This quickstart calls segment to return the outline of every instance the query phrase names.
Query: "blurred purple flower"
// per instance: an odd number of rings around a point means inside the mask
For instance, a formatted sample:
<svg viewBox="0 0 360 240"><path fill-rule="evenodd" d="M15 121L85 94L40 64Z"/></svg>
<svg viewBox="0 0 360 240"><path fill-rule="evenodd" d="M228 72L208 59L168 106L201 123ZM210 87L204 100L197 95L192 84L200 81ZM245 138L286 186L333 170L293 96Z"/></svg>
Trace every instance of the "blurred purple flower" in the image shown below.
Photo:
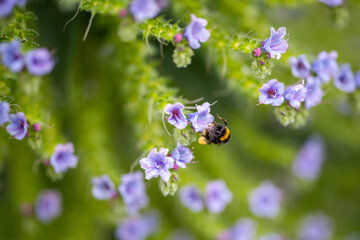
<svg viewBox="0 0 360 240"><path fill-rule="evenodd" d="M204 196L205 200L205 204L209 212L215 213L219 213L225 210L226 205L232 201L232 194L228 189L224 181L222 180L216 180L214 181L208 182L205 188L205 192Z"/></svg>
<svg viewBox="0 0 360 240"><path fill-rule="evenodd" d="M10 124L7 125L6 129L10 135L14 137L16 139L21 140L26 136L28 127L28 123L24 114L25 113L19 112L16 114L10 114L9 117Z"/></svg>
<svg viewBox="0 0 360 240"><path fill-rule="evenodd" d="M281 235L276 233L268 233L270 234L263 235L259 237L259 240L282 240L286 239Z"/></svg>
<svg viewBox="0 0 360 240"><path fill-rule="evenodd" d="M160 175L163 181L168 182L171 176L169 169L173 168L174 164L174 160L170 157L167 156L168 152L168 149L164 148L160 148L159 152L157 152L157 148L155 148L148 154L147 158L142 158L140 161L141 166L145 171L145 179L149 180Z"/></svg>
<svg viewBox="0 0 360 240"><path fill-rule="evenodd" d="M200 48L201 45L200 42L204 43L208 40L210 36L210 32L204 27L206 27L208 23L206 19L201 18L197 18L194 14L191 14L191 22L184 30L184 36L187 40L191 48L196 49Z"/></svg>
<svg viewBox="0 0 360 240"><path fill-rule="evenodd" d="M24 7L26 5L27 1L28 0L17 0L17 5L21 7Z"/></svg>
<svg viewBox="0 0 360 240"><path fill-rule="evenodd" d="M296 84L298 85L291 86L285 90L285 94L284 96L287 101L289 101L290 106L295 108L299 108L301 106L301 102L305 101L308 91L306 87L305 88L303 84Z"/></svg>
<svg viewBox="0 0 360 240"><path fill-rule="evenodd" d="M45 223L49 223L60 215L62 211L62 197L60 192L56 190L45 190L40 193L37 197L35 204L35 212L37 217L40 221Z"/></svg>
<svg viewBox="0 0 360 240"><path fill-rule="evenodd" d="M0 102L0 126L5 123L9 121L9 112L10 108L9 103L5 102Z"/></svg>
<svg viewBox="0 0 360 240"><path fill-rule="evenodd" d="M280 204L282 200L282 191L271 182L267 181L262 183L261 183L259 187L251 191L249 195L249 199L250 209L253 214L259 217L269 218L275 218L279 214L280 210Z"/></svg>
<svg viewBox="0 0 360 240"><path fill-rule="evenodd" d="M324 83L329 82L330 78L334 77L337 73L338 69L338 65L336 61L338 55L336 51L332 51L328 53L325 51L323 51L318 54L318 56L317 60L313 61L312 64L312 70L316 73L318 78L322 80Z"/></svg>
<svg viewBox="0 0 360 240"><path fill-rule="evenodd" d="M169 123L179 129L183 129L186 128L187 124L186 116L184 115L183 111L184 105L178 102L174 103L176 104L167 104L164 109L165 114L171 115L167 118L167 119Z"/></svg>
<svg viewBox="0 0 360 240"><path fill-rule="evenodd" d="M305 102L305 108L308 109L313 107L321 103L324 94L321 86L321 80L315 77L311 76L309 76L306 80L306 84L305 86L308 90L307 97L306 95Z"/></svg>
<svg viewBox="0 0 360 240"><path fill-rule="evenodd" d="M180 202L181 200L182 205L190 209L191 211L196 212L202 211L204 207L203 201L200 189L197 186L193 185L189 185L181 188L179 192Z"/></svg>
<svg viewBox="0 0 360 240"><path fill-rule="evenodd" d="M92 189L92 193L93 197L99 200L106 200L110 199L115 196L116 196L116 192L114 184L111 180L107 175L103 175L101 176L92 178L92 185L93 185Z"/></svg>
<svg viewBox="0 0 360 240"><path fill-rule="evenodd" d="M190 149L184 146L179 143L177 143L177 147L171 152L170 157L173 158L177 166L181 168L186 168L186 164L190 163L193 158L194 160L194 157Z"/></svg>
<svg viewBox="0 0 360 240"><path fill-rule="evenodd" d="M320 213L316 213L308 216L304 218L302 222L298 231L298 239L301 240L327 240L332 239L333 226L333 222L324 214Z"/></svg>
<svg viewBox="0 0 360 240"><path fill-rule="evenodd" d="M323 3L330 7L336 7L342 5L344 2L344 0L318 0L318 1Z"/></svg>
<svg viewBox="0 0 360 240"><path fill-rule="evenodd" d="M58 173L62 172L66 172L68 168L74 168L77 166L78 162L78 157L74 155L74 147L72 143L68 143L66 144L57 144L55 148L54 152L50 159L50 163L53 167L55 172Z"/></svg>
<svg viewBox="0 0 360 240"><path fill-rule="evenodd" d="M272 26L271 28L271 36L262 43L262 49L270 53L271 58L275 58L275 56L277 60L280 59L282 53L285 53L288 48L288 44L287 42L288 40L283 39L286 35L286 28L284 27L279 28L276 32Z"/></svg>
<svg viewBox="0 0 360 240"><path fill-rule="evenodd" d="M45 48L37 48L39 49L32 50L27 52L25 58L25 63L30 74L40 76L50 73L53 69L55 65L55 62L50 52Z"/></svg>
<svg viewBox="0 0 360 240"><path fill-rule="evenodd" d="M272 79L262 85L262 86L258 91L260 92L259 99L259 104L266 104L266 105L270 104L273 106L279 106L283 103L284 99L284 84L280 82L279 83L276 79Z"/></svg>
<svg viewBox="0 0 360 240"><path fill-rule="evenodd" d="M214 117L210 114L210 105L207 101L200 106L196 104L197 112L188 114L189 120L192 124L195 130L195 132L199 132L204 131L207 127L208 129L209 124L213 122L214 121Z"/></svg>
<svg viewBox="0 0 360 240"><path fill-rule="evenodd" d="M17 2L17 0L1 0L0 3L0 18L1 18L5 17L11 13L13 9Z"/></svg>
<svg viewBox="0 0 360 240"><path fill-rule="evenodd" d="M350 64L343 64L340 68L340 69L334 78L334 83L335 87L342 91L347 92L345 93L350 93L354 92L356 88L356 84L353 72L352 73Z"/></svg>
<svg viewBox="0 0 360 240"><path fill-rule="evenodd" d="M230 239L235 240L251 240L255 238L256 232L256 223L252 220L248 218L241 218L243 219L239 219L231 229L232 238Z"/></svg>
<svg viewBox="0 0 360 240"><path fill-rule="evenodd" d="M131 14L132 14L136 22L141 22L147 19L151 19L155 17L160 13L161 9L158 4L156 0L134 0L130 3L129 10Z"/></svg>
<svg viewBox="0 0 360 240"><path fill-rule="evenodd" d="M321 169L324 159L324 145L322 140L319 136L315 135L308 139L304 145L300 150L297 155L293 163L292 168L293 173L298 177L307 180L313 180L317 178Z"/></svg>
<svg viewBox="0 0 360 240"><path fill-rule="evenodd" d="M0 44L0 53L2 57L2 61L3 65L7 67L10 71L15 72L19 72L23 70L24 66L24 61L23 57L21 53L21 42L16 39L12 41L12 42Z"/></svg>
<svg viewBox="0 0 360 240"><path fill-rule="evenodd" d="M290 57L289 59L289 63L290 63L293 76L300 78L305 78L309 76L311 72L311 66L307 60L306 57L306 55L300 55L298 58L294 57Z"/></svg>
<svg viewBox="0 0 360 240"><path fill-rule="evenodd" d="M122 181L118 188L119 191L127 208L127 211L131 214L137 214L140 209L145 207L147 206L149 201L146 192L143 173L139 171L122 175Z"/></svg>
<svg viewBox="0 0 360 240"><path fill-rule="evenodd" d="M358 88L360 88L360 70L356 73L355 77L355 81L357 85Z"/></svg>
<svg viewBox="0 0 360 240"><path fill-rule="evenodd" d="M156 3L160 9L162 9L167 8L169 3L168 0L155 0Z"/></svg>

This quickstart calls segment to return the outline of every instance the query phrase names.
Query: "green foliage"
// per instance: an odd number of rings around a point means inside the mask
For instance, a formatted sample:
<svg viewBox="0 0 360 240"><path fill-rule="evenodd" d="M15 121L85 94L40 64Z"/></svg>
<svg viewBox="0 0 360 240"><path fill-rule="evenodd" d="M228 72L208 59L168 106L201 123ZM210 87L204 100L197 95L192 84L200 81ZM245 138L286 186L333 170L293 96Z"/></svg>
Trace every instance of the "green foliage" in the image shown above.
<svg viewBox="0 0 360 240"><path fill-rule="evenodd" d="M280 107L276 107L274 110L274 114L277 120L285 127L290 126L297 129L303 127L306 123L309 116L309 111L305 109L302 108L296 109L286 105Z"/></svg>

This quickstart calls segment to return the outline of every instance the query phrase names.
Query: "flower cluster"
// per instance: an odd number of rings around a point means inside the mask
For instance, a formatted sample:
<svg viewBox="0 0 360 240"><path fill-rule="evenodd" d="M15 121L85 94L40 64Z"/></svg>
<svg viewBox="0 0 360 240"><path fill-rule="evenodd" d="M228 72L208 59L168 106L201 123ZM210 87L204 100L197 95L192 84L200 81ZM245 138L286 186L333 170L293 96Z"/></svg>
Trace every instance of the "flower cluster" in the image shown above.
<svg viewBox="0 0 360 240"><path fill-rule="evenodd" d="M56 190L44 190L38 195L35 204L35 212L37 217L40 221L45 223L49 223L54 219L60 216L60 215L62 211L62 196L60 192Z"/></svg>
<svg viewBox="0 0 360 240"><path fill-rule="evenodd" d="M7 67L10 71L15 72L20 72L24 70L25 66L30 74L37 76L41 76L50 73L53 69L55 65L55 62L50 52L45 48L40 48L28 51L23 55L21 51L21 42L16 39L10 42L0 43L0 52L2 59L2 64Z"/></svg>
<svg viewBox="0 0 360 240"><path fill-rule="evenodd" d="M6 17L7 16L12 12L14 7L17 5L21 7L24 7L26 3L27 0L4 0L0 1L0 18Z"/></svg>
<svg viewBox="0 0 360 240"><path fill-rule="evenodd" d="M246 218L240 218L234 225L234 226L229 229L223 231L217 236L217 240L246 240L255 239L256 233L256 223L252 219Z"/></svg>
<svg viewBox="0 0 360 240"><path fill-rule="evenodd" d="M191 211L196 212L202 211L205 205L208 211L212 213L219 213L224 211L227 204L229 204L232 200L232 193L228 189L224 181L222 180L217 180L208 182L205 188L205 192L203 197L200 190L197 186L193 185L184 186L180 190L180 200L182 205L190 209Z"/></svg>

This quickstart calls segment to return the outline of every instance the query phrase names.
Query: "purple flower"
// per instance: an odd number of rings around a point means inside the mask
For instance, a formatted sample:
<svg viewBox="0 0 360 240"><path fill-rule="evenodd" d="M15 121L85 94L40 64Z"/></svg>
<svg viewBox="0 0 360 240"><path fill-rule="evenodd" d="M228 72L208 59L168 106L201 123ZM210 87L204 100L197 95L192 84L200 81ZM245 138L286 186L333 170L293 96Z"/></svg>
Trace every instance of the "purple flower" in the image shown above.
<svg viewBox="0 0 360 240"><path fill-rule="evenodd" d="M308 109L313 107L321 103L322 99L322 98L324 94L321 87L321 80L318 79L318 78L311 76L309 76L306 80L306 86L305 86L308 90L308 92L305 99L305 108Z"/></svg>
<svg viewBox="0 0 360 240"><path fill-rule="evenodd" d="M6 129L10 135L14 137L16 139L21 140L26 136L28 127L28 123L24 114L25 113L19 112L16 114L10 114L9 117L10 124L7 125Z"/></svg>
<svg viewBox="0 0 360 240"><path fill-rule="evenodd" d="M355 76L355 81L357 85L357 87L359 87L360 89L360 71L358 71Z"/></svg>
<svg viewBox="0 0 360 240"><path fill-rule="evenodd" d="M190 163L193 158L194 160L194 157L190 149L184 146L179 143L177 143L177 147L171 152L171 158L173 158L177 166L181 168L186 168L186 164Z"/></svg>
<svg viewBox="0 0 360 240"><path fill-rule="evenodd" d="M156 215L150 214L146 214L148 215L133 217L121 220L116 230L115 234L115 238L119 240L144 240L157 229L158 219Z"/></svg>
<svg viewBox="0 0 360 240"><path fill-rule="evenodd" d="M239 219L232 228L231 230L232 240L250 240L255 238L256 232L256 223L252 220L248 218L241 218L243 219Z"/></svg>
<svg viewBox="0 0 360 240"><path fill-rule="evenodd" d="M181 188L179 192L180 200L182 205L190 209L191 211L196 212L202 211L204 207L203 201L200 189L197 186L193 185L189 185Z"/></svg>
<svg viewBox="0 0 360 240"><path fill-rule="evenodd" d="M41 76L50 73L53 69L55 65L55 62L50 52L45 48L40 48L30 51L28 51L25 57L25 63L30 74L35 75Z"/></svg>
<svg viewBox="0 0 360 240"><path fill-rule="evenodd" d="M1 18L5 17L11 13L13 9L17 2L16 0L1 0L0 3L0 18Z"/></svg>
<svg viewBox="0 0 360 240"><path fill-rule="evenodd" d="M205 204L209 212L215 213L219 213L225 210L226 205L232 201L232 194L228 189L224 181L222 180L216 180L208 183L207 184L205 188Z"/></svg>
<svg viewBox="0 0 360 240"><path fill-rule="evenodd" d="M122 181L118 188L119 191L127 208L127 211L131 214L133 214L137 213L140 209L146 207L148 204L148 198L146 194L145 185L143 180L144 178L142 172L138 171L137 172L131 173L126 174L122 176Z"/></svg>
<svg viewBox="0 0 360 240"><path fill-rule="evenodd" d="M350 93L354 92L356 88L356 84L353 72L352 73L350 64L343 64L340 68L339 72L337 74L334 78L334 83L335 87L342 91L347 92L345 93Z"/></svg>
<svg viewBox="0 0 360 240"><path fill-rule="evenodd" d="M305 101L308 91L306 87L305 88L303 84L298 84L294 86L290 86L290 87L286 89L285 94L284 96L287 101L289 101L290 106L295 108L299 108L301 106L301 102Z"/></svg>
<svg viewBox="0 0 360 240"><path fill-rule="evenodd" d="M207 127L208 129L208 125L214 121L214 117L210 114L210 105L207 101L200 106L196 104L197 112L188 114L189 120L192 124L195 130L195 132L199 132L204 131Z"/></svg>
<svg viewBox="0 0 360 240"><path fill-rule="evenodd" d="M288 48L288 44L287 42L288 40L283 39L286 35L286 28L284 27L279 28L276 32L272 26L271 28L271 36L262 43L262 49L270 53L272 59L273 58L280 59L282 53L285 53Z"/></svg>
<svg viewBox="0 0 360 240"><path fill-rule="evenodd" d="M99 200L105 200L110 199L115 196L116 196L116 192L114 184L111 180L107 175L103 175L101 176L92 178L92 182L93 186L92 189L92 193L93 197Z"/></svg>
<svg viewBox="0 0 360 240"><path fill-rule="evenodd" d="M264 235L260 237L259 236L259 240L284 240L284 239L280 234L274 233L270 233L265 235Z"/></svg>
<svg viewBox="0 0 360 240"><path fill-rule="evenodd" d="M37 197L35 204L35 211L37 218L41 221L45 223L49 223L54 219L61 215L62 207L62 197L60 192L56 190L45 190L40 193Z"/></svg>
<svg viewBox="0 0 360 240"><path fill-rule="evenodd" d="M293 173L298 177L307 180L313 180L317 178L321 169L324 159L324 145L321 138L315 135L306 141L304 145L300 150L297 155L293 163L292 168Z"/></svg>
<svg viewBox="0 0 360 240"><path fill-rule="evenodd" d="M253 214L259 217L270 218L275 218L279 213L280 209L280 205L282 198L282 191L274 185L271 181L267 181L262 183L259 187L251 191L249 195L249 199L250 209Z"/></svg>
<svg viewBox="0 0 360 240"><path fill-rule="evenodd" d="M200 48L201 45L200 42L204 43L208 40L210 36L210 32L205 28L208 24L206 19L201 18L197 18L194 14L191 14L191 22L184 30L184 36L187 40L191 48L196 49Z"/></svg>
<svg viewBox="0 0 360 240"><path fill-rule="evenodd" d="M184 115L183 111L184 105L178 102L174 103L176 104L167 104L164 109L165 114L171 115L167 118L167 119L169 123L179 129L183 129L186 128L187 124L186 116Z"/></svg>
<svg viewBox="0 0 360 240"><path fill-rule="evenodd" d="M66 144L57 144L55 148L54 152L50 159L50 163L53 167L55 172L58 173L62 172L66 172L68 168L74 168L77 166L78 160L77 156L74 155L74 147L72 143L68 143Z"/></svg>
<svg viewBox="0 0 360 240"><path fill-rule="evenodd" d="M5 102L0 102L0 126L5 123L9 121L9 113L8 115L10 108L9 103Z"/></svg>
<svg viewBox="0 0 360 240"><path fill-rule="evenodd" d="M130 3L129 10L131 14L132 14L136 22L141 22L147 19L151 19L158 15L161 10L161 9L157 3L156 0L134 0Z"/></svg>
<svg viewBox="0 0 360 240"><path fill-rule="evenodd" d="M318 0L318 1L323 3L330 7L336 7L342 5L344 2L344 0Z"/></svg>
<svg viewBox="0 0 360 240"><path fill-rule="evenodd" d="M280 82L279 82L275 79L271 79L273 80L270 80L266 83L262 85L262 86L259 90L260 93L259 98L259 104L266 104L266 105L270 104L273 106L279 106L283 103L284 99L284 84Z"/></svg>
<svg viewBox="0 0 360 240"><path fill-rule="evenodd" d="M171 157L167 157L168 149L164 148L160 148L159 152L157 152L157 148L155 148L148 154L147 158L142 158L140 161L141 166L145 171L145 179L149 180L154 177L158 177L160 175L163 181L168 182L170 178L171 175L169 171L174 165L174 161Z"/></svg>
<svg viewBox="0 0 360 240"><path fill-rule="evenodd" d="M293 76L300 78L305 78L309 76L311 72L311 66L307 60L306 57L306 55L300 55L298 58L294 57L290 57L289 59L289 63L290 63Z"/></svg>
<svg viewBox="0 0 360 240"><path fill-rule="evenodd" d="M328 240L332 238L333 226L332 220L328 218L325 214L317 213L318 214L313 214L308 216L304 218L300 226L298 233L298 239L301 240Z"/></svg>
<svg viewBox="0 0 360 240"><path fill-rule="evenodd" d="M338 65L336 61L338 55L336 51L332 51L329 53L325 52L327 51L323 51L318 54L318 57L316 61L312 62L312 69L323 82L329 82L330 78L334 77L336 74L338 70Z"/></svg>
<svg viewBox="0 0 360 240"><path fill-rule="evenodd" d="M20 72L24 67L24 61L23 57L21 53L21 43L20 41L16 39L9 43L4 43L0 44L0 52L2 56L2 61L3 65L7 67L10 71L15 72Z"/></svg>

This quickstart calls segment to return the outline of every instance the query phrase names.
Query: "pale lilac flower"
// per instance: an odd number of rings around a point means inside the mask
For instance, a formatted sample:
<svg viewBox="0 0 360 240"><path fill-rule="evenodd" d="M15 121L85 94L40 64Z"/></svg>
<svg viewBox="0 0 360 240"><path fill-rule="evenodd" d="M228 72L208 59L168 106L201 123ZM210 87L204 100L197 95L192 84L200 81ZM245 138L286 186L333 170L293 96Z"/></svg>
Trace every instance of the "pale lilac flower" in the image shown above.
<svg viewBox="0 0 360 240"><path fill-rule="evenodd" d="M93 197L99 200L106 200L110 199L115 196L116 196L116 191L115 186L111 179L106 175L101 175L103 176L92 178L92 185L93 185L92 189L92 193Z"/></svg>
<svg viewBox="0 0 360 240"><path fill-rule="evenodd" d="M202 211L204 207L204 205L200 189L197 186L193 185L183 186L179 191L179 195L180 199L182 205L190 209L191 211L196 212Z"/></svg>
<svg viewBox="0 0 360 240"><path fill-rule="evenodd" d="M290 57L289 60L290 66L291 64L291 69L293 76L300 78L305 78L309 76L311 72L311 66L307 60L306 57L306 55L300 55L298 58L294 57Z"/></svg>
<svg viewBox="0 0 360 240"><path fill-rule="evenodd" d="M188 114L189 120L192 124L192 125L195 130L195 132L199 132L203 131L214 121L214 117L210 114L210 105L207 101L200 106L196 104L197 112Z"/></svg>
<svg viewBox="0 0 360 240"><path fill-rule="evenodd" d="M262 183L261 183L259 187L251 191L249 195L249 199L250 209L253 214L259 217L270 218L268 219L275 218L279 214L280 210L280 204L282 200L282 191L271 182L267 181Z"/></svg>
<svg viewBox="0 0 360 240"><path fill-rule="evenodd" d="M317 178L321 169L324 159L324 145L321 138L316 135L308 139L304 145L300 150L297 155L293 163L292 168L293 173L298 177L307 180L313 180Z"/></svg>
<svg viewBox="0 0 360 240"><path fill-rule="evenodd" d="M284 39L286 35L286 28L284 27L279 28L276 32L272 26L271 29L271 36L262 43L262 49L270 53L271 58L276 58L277 60L281 58L281 54L285 53L288 48L288 40Z"/></svg>
<svg viewBox="0 0 360 240"><path fill-rule="evenodd" d="M358 88L360 88L360 71L358 71L355 76L355 81L357 85Z"/></svg>
<svg viewBox="0 0 360 240"><path fill-rule="evenodd" d="M350 93L354 92L356 88L356 84L353 72L352 73L350 64L343 64L340 68L340 69L334 78L334 83L335 87L342 91L347 92L345 93Z"/></svg>
<svg viewBox="0 0 360 240"><path fill-rule="evenodd" d="M303 220L298 231L298 239L301 240L327 240L332 239L333 227L333 223L331 219L327 216L326 215L321 213L316 213L318 214L313 214L306 217Z"/></svg>
<svg viewBox="0 0 360 240"><path fill-rule="evenodd" d="M177 166L181 168L186 168L186 164L190 163L193 158L194 160L194 157L190 149L184 146L179 143L177 143L177 147L172 151L170 155L174 160Z"/></svg>
<svg viewBox="0 0 360 240"><path fill-rule="evenodd" d="M149 180L154 177L156 178L160 175L163 181L168 182L171 176L169 169L173 168L174 164L174 160L170 157L167 156L168 152L168 149L164 148L160 148L159 152L157 152L157 148L155 148L148 154L147 158L142 158L140 161L141 166L145 171L145 179Z"/></svg>
<svg viewBox="0 0 360 240"><path fill-rule="evenodd" d="M167 104L164 109L165 114L170 115L167 119L169 123L179 129L183 129L186 128L187 124L186 116L184 115L183 111L184 105L178 102L174 103L176 104Z"/></svg>
<svg viewBox="0 0 360 240"><path fill-rule="evenodd" d="M157 3L156 0L134 0L130 3L129 10L131 14L132 14L136 22L141 22L147 19L151 19L155 17L160 13L161 9Z"/></svg>
<svg viewBox="0 0 360 240"><path fill-rule="evenodd" d="M282 235L275 233L268 233L270 234L263 235L259 237L259 240L285 240L285 239Z"/></svg>
<svg viewBox="0 0 360 240"><path fill-rule="evenodd" d="M9 103L5 102L0 102L0 126L5 123L9 121L9 114L10 108Z"/></svg>
<svg viewBox="0 0 360 240"><path fill-rule="evenodd" d="M308 92L305 99L305 108L308 109L313 107L321 103L324 94L321 86L321 80L315 77L311 76L309 76L306 80L306 84L305 86L308 90Z"/></svg>
<svg viewBox="0 0 360 240"><path fill-rule="evenodd" d="M285 90L285 94L284 96L285 98L289 103L291 107L298 108L301 106L301 102L305 101L308 91L306 87L305 88L303 84L296 84L298 85L291 86Z"/></svg>
<svg viewBox="0 0 360 240"><path fill-rule="evenodd" d="M0 3L0 18L1 18L5 17L11 13L13 9L17 2L16 0L1 0Z"/></svg>
<svg viewBox="0 0 360 240"><path fill-rule="evenodd" d="M10 124L7 125L6 129L11 136L16 139L21 140L25 137L28 132L27 130L28 128L28 123L24 114L25 113L19 112L16 114L10 114L9 116L9 120Z"/></svg>
<svg viewBox="0 0 360 240"><path fill-rule="evenodd" d="M206 19L201 18L197 18L194 14L191 14L191 22L184 30L184 36L187 40L191 48L196 49L200 48L201 45L200 42L204 43L208 40L210 36L210 32L204 27L206 27L208 23Z"/></svg>
<svg viewBox="0 0 360 240"><path fill-rule="evenodd" d="M251 240L255 238L256 232L256 223L252 220L248 218L241 218L243 219L239 219L231 229L231 233L232 237L231 240Z"/></svg>
<svg viewBox="0 0 360 240"><path fill-rule="evenodd" d="M68 168L74 168L77 166L78 162L78 157L74 155L74 147L72 143L68 143L66 144L57 144L55 148L54 152L50 159L50 163L53 167L55 172L58 173L62 172L66 172Z"/></svg>
<svg viewBox="0 0 360 240"><path fill-rule="evenodd" d="M276 79L272 79L262 85L262 86L258 91L260 92L259 99L259 104L266 104L266 105L270 104L273 106L279 106L283 103L284 99L284 84L280 82L279 83Z"/></svg>
<svg viewBox="0 0 360 240"><path fill-rule="evenodd" d="M225 210L226 205L230 203L231 202L233 197L231 192L228 189L224 181L222 180L217 180L207 183L207 184L205 188L205 192L204 196L205 200L205 204L209 212L215 213L219 213Z"/></svg>
<svg viewBox="0 0 360 240"><path fill-rule="evenodd" d="M155 0L156 3L160 9L164 9L167 8L169 3L168 0Z"/></svg>
<svg viewBox="0 0 360 240"><path fill-rule="evenodd" d="M27 69L30 74L35 75L41 76L50 73L53 69L55 65L55 62L50 52L45 48L37 48L39 49L32 50L27 52L25 58L25 62Z"/></svg>
<svg viewBox="0 0 360 240"><path fill-rule="evenodd" d="M21 53L21 43L20 41L16 39L11 42L7 43L4 43L0 44L0 52L2 59L2 64L7 67L10 71L15 72L19 72L23 70L24 66L24 61L23 57Z"/></svg>
<svg viewBox="0 0 360 240"><path fill-rule="evenodd" d="M323 3L330 7L336 7L342 5L344 2L344 0L318 0L318 1Z"/></svg>
<svg viewBox="0 0 360 240"><path fill-rule="evenodd" d="M62 211L62 197L60 192L56 190L45 190L40 193L37 197L35 204L35 212L37 217L40 221L45 223L49 223L54 219L60 216L60 215Z"/></svg>
<svg viewBox="0 0 360 240"><path fill-rule="evenodd" d="M146 192L143 173L139 171L122 175L122 181L118 188L119 191L121 195L126 206L127 210L130 214L136 214L140 209L145 207L148 205L149 201Z"/></svg>
<svg viewBox="0 0 360 240"><path fill-rule="evenodd" d="M336 61L338 55L336 51L332 51L328 53L325 51L323 51L318 54L318 56L317 60L312 62L312 69L322 81L326 83L327 82L337 74L338 69L338 65Z"/></svg>

